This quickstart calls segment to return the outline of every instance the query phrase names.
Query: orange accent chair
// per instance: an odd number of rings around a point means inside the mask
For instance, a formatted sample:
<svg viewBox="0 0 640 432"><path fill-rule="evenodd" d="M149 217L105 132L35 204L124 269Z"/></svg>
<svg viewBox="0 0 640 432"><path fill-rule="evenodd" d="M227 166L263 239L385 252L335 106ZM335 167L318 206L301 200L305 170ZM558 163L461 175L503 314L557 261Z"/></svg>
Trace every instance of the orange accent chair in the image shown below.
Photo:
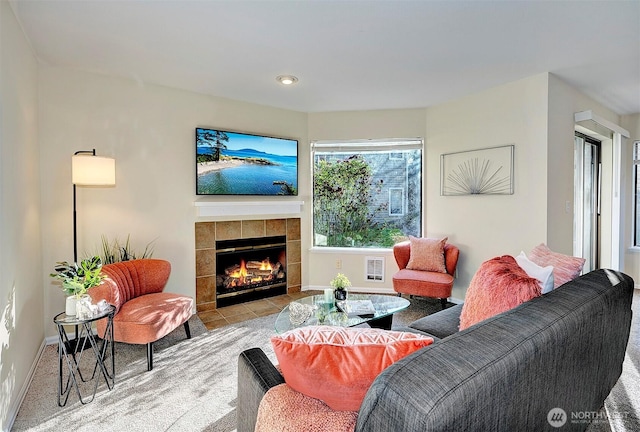
<svg viewBox="0 0 640 432"><path fill-rule="evenodd" d="M409 261L411 252L409 240L394 245L393 249L394 257L399 268L398 272L394 274L392 278L394 289L399 295L404 294L441 299L442 310L446 308L447 299L451 296L455 273L459 255L459 249L455 246L448 243L444 245L444 254L446 273L407 269L406 267Z"/></svg>
<svg viewBox="0 0 640 432"><path fill-rule="evenodd" d="M193 306L193 299L187 296L163 292L171 273L171 265L168 261L156 259L139 259L104 265L102 269L106 277L101 285L91 288L89 293L94 303L103 299L116 308L113 324L114 341L132 344L147 344L147 364L149 372L153 367L153 343L165 336L178 327L184 325L187 339L191 338L188 321L192 314ZM98 335L104 336L107 320L103 319L97 322Z"/></svg>

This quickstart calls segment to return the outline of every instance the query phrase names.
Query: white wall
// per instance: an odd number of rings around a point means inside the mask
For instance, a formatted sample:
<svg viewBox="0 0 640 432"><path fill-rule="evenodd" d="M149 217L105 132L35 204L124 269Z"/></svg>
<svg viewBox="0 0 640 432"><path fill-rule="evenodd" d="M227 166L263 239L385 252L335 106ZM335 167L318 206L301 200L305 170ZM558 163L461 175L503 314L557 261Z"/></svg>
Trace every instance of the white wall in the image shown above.
<svg viewBox="0 0 640 432"><path fill-rule="evenodd" d="M449 241L461 248L457 279L454 286L453 297L463 299L471 279L482 262L499 255L516 255L523 249L526 253L533 247L547 240L546 200L547 176L546 122L547 118L547 75L543 74L491 89L431 108L427 109L427 188L426 211L428 233L434 236L449 236ZM514 195L507 195L440 196L440 156L445 153L499 146L515 144L514 178Z"/></svg>
<svg viewBox="0 0 640 432"><path fill-rule="evenodd" d="M547 197L548 244L550 248L566 254L573 254L573 212L565 212L566 201L570 203L570 208L573 209L574 186L573 179L574 140L575 128L574 113L587 110L591 110L600 117L616 124L620 124L618 115L580 92L553 75L549 75L549 89L548 144L549 150L548 165L549 179ZM602 240L601 249L605 256L602 260L602 265L609 266L611 253L611 217L612 151L611 143L604 142L602 147L603 175L603 183L601 229Z"/></svg>
<svg viewBox="0 0 640 432"><path fill-rule="evenodd" d="M44 338L43 287L41 277L43 271L41 261L38 146L37 121L37 63L7 1L1 0L0 5L0 62L2 66L0 82L1 107L0 128L0 171L1 175L0 198L0 423L3 430L7 430L15 417L28 377Z"/></svg>
<svg viewBox="0 0 640 432"><path fill-rule="evenodd" d="M197 219L193 201L200 198L195 193L195 127L210 126L300 139L300 184L298 200L309 201L308 160L306 129L307 114L208 96L122 79L64 69L42 67L40 73L40 125L42 192L43 260L46 271L52 268L55 262L73 259L72 215L71 155L78 150L96 149L97 154L114 157L116 161L116 186L112 188L78 188L78 244L79 258L96 252L102 236L124 239L130 233L132 244L140 250L154 238L154 257L168 259L172 264L172 273L166 291L195 296L195 251L194 224ZM49 324L55 314L63 309L63 294L44 272L41 283L45 285L45 322ZM53 335L55 330L52 324L46 327L47 335Z"/></svg>

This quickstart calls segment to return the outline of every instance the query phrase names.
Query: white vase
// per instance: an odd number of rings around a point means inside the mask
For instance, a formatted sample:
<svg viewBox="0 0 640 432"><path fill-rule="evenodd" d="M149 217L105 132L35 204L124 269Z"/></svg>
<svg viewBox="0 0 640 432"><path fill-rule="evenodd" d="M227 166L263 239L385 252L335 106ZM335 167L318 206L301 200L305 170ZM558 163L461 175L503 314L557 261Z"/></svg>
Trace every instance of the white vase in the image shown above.
<svg viewBox="0 0 640 432"><path fill-rule="evenodd" d="M75 295L71 295L66 298L65 311L66 315L69 316L75 316L76 314L76 307L77 299Z"/></svg>

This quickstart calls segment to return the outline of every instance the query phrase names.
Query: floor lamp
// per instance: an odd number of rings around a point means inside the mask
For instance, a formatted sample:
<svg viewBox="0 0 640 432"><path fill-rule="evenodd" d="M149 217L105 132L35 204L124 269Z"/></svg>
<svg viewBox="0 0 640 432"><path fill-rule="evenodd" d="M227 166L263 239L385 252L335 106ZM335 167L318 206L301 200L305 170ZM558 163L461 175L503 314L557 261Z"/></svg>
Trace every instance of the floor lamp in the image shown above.
<svg viewBox="0 0 640 432"><path fill-rule="evenodd" d="M76 204L76 186L115 186L115 159L106 157L102 157L96 156L95 149L91 150L83 150L75 152L72 158L73 207L73 230L74 252L74 262L78 262L77 251L77 227Z"/></svg>

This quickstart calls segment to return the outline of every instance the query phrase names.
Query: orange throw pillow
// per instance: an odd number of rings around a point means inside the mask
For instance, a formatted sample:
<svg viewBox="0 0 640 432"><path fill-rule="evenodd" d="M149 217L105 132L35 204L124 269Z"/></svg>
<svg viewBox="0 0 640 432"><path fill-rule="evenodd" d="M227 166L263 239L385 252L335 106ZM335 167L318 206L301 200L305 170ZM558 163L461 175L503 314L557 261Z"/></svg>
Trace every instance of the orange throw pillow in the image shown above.
<svg viewBox="0 0 640 432"><path fill-rule="evenodd" d="M444 254L444 247L448 239L447 237L439 240L428 238L417 238L409 235L410 243L410 257L406 268L412 270L431 271L436 272L447 273Z"/></svg>
<svg viewBox="0 0 640 432"><path fill-rule="evenodd" d="M321 400L334 410L347 411L358 411L366 393L376 377L388 366L413 352L433 343L433 338L407 332L389 331L370 328L349 328L326 326L309 326L292 330L272 337L271 341L286 383L295 390L308 396Z"/></svg>
<svg viewBox="0 0 640 432"><path fill-rule="evenodd" d="M523 303L541 295L541 287L536 278L529 277L512 256L507 255L499 257L483 262L473 277L466 294L460 317L460 330L463 330L483 320L513 308Z"/></svg>
<svg viewBox="0 0 640 432"><path fill-rule="evenodd" d="M533 249L528 256L531 261L542 267L553 266L554 289L578 277L581 273L586 260L583 258L566 255L552 251L544 244L540 244Z"/></svg>

